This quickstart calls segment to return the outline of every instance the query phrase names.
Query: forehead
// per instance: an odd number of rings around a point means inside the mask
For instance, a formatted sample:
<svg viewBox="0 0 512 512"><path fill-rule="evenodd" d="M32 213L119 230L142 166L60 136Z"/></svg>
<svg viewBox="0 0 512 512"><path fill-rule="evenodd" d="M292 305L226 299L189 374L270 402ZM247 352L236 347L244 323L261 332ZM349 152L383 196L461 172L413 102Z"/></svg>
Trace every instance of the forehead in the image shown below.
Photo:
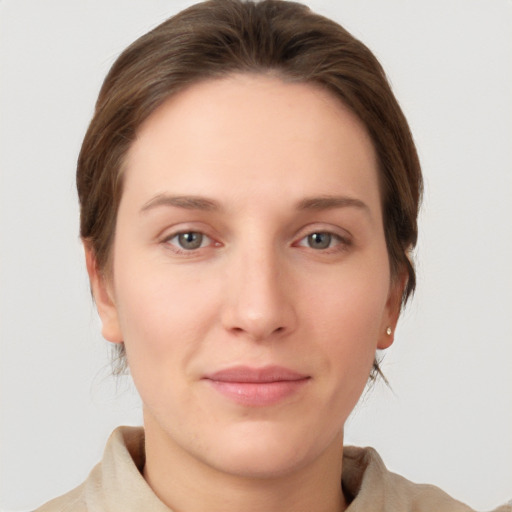
<svg viewBox="0 0 512 512"><path fill-rule="evenodd" d="M141 127L125 161L125 192L149 196L159 193L180 192L199 194L227 196L235 191L239 196L261 194L271 197L279 190L282 196L297 200L300 196L323 195L331 192L366 196L366 200L379 201L376 158L372 143L361 121L332 93L317 85L284 81L276 77L257 75L236 75L230 77L198 83L171 97L149 117Z"/></svg>

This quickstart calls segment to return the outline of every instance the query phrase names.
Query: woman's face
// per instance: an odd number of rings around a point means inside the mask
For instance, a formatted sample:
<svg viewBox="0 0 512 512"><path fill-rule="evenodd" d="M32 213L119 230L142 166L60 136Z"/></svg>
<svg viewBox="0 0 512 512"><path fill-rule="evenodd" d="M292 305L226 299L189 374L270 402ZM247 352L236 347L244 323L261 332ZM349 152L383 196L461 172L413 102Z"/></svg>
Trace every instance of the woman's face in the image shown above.
<svg viewBox="0 0 512 512"><path fill-rule="evenodd" d="M401 287L391 282L383 226L375 154L369 137L359 120L330 93L310 84L289 83L267 76L242 75L196 84L169 99L143 125L125 160L124 190L117 217L112 274L108 282L92 275L105 338L125 343L130 371L143 401L147 440L157 439L185 459L194 460L224 472L259 476L283 474L339 452L345 421L365 386L376 350L392 343L385 330L396 323Z"/></svg>

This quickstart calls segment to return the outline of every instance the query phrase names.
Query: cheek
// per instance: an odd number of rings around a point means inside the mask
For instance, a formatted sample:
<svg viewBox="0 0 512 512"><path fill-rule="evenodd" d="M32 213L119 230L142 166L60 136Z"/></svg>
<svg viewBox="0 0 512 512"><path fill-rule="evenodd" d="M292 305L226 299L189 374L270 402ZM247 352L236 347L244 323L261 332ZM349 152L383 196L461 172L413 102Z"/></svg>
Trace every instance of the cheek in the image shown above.
<svg viewBox="0 0 512 512"><path fill-rule="evenodd" d="M212 305L206 296L197 293L199 284L189 285L180 289L177 282L164 279L161 275L146 275L129 280L129 284L119 291L123 298L120 304L120 319L130 373L146 410L151 412L162 423L175 430L190 416L194 417L202 414L196 407L198 403L194 394L193 377L190 373L190 362L196 359L201 349L201 341L206 335L206 321L198 322L199 317L204 320L209 312L204 308ZM171 423L168 418L175 418Z"/></svg>
<svg viewBox="0 0 512 512"><path fill-rule="evenodd" d="M207 293L200 293L203 289L200 284L188 283L186 287L180 287L178 283L158 279L154 280L147 280L139 286L133 282L129 290L124 290L123 302L119 305L123 331L127 333L135 344L140 339L158 349L164 348L170 344L179 343L180 338L188 339L193 336L205 326L204 316L207 312L208 305L213 305L214 301L208 297Z"/></svg>
<svg viewBox="0 0 512 512"><path fill-rule="evenodd" d="M176 367L186 367L188 361L192 360L199 349L201 340L205 338L217 310L218 295L215 291L214 283L208 283L189 272L183 270L173 271L164 264L138 263L135 258L131 261L125 258L116 268L115 282L116 302L130 369L138 388L155 385L161 377L162 372L167 372L170 379L176 374Z"/></svg>
<svg viewBox="0 0 512 512"><path fill-rule="evenodd" d="M324 286L310 287L304 292L307 297L302 317L309 318L310 339L315 340L319 350L325 355L326 374L333 375L335 379L344 379L344 385L353 384L357 387L365 383L372 365L385 318L389 286L389 274L381 263L381 272L369 272L367 268L352 268L348 273L331 276L330 283Z"/></svg>
<svg viewBox="0 0 512 512"><path fill-rule="evenodd" d="M376 345L383 319L385 317L390 283L389 271L386 264L387 260L384 252L384 258L376 258L375 264L371 260L363 265L351 265L341 269L335 269L324 276L320 282L306 283L301 293L305 298L304 302L310 312L311 319L320 327L329 331L329 338L333 339L337 335L345 339L350 338L354 344L373 341Z"/></svg>

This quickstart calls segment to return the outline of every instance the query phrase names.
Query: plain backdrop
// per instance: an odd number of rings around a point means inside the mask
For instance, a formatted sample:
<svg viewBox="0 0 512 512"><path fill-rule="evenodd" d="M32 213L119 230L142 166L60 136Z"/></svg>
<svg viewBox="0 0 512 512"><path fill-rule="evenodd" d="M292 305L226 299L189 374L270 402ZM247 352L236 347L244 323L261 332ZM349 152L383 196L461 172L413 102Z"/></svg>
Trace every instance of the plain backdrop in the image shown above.
<svg viewBox="0 0 512 512"><path fill-rule="evenodd" d="M420 224L421 234L417 252L418 290L399 325L394 346L386 354L383 367L393 391L380 384L364 396L346 427L346 442L377 447L389 468L414 481L433 483L481 511L512 499L512 2L508 0L312 0L308 3L316 10L337 20L373 50L384 66L413 131L423 166L426 188ZM155 0L0 0L0 200L1 400L0 509L7 511L28 510L82 482L99 458L110 431L119 424L141 424L140 402L128 378L115 379L110 376L107 343L100 338L99 323L90 297L78 232L78 211L74 182L75 161L103 77L124 46L191 2Z"/></svg>

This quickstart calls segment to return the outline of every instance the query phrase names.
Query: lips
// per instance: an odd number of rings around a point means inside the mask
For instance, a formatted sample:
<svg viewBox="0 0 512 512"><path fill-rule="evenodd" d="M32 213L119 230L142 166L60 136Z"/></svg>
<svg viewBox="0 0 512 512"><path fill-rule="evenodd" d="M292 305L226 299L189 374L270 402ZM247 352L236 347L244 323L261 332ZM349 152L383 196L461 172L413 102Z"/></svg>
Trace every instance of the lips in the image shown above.
<svg viewBox="0 0 512 512"><path fill-rule="evenodd" d="M310 377L287 368L278 366L269 366L262 368L254 368L243 366L237 366L206 375L203 379L215 390L228 399L238 404L246 406L270 406L285 401L300 391L310 379Z"/></svg>

